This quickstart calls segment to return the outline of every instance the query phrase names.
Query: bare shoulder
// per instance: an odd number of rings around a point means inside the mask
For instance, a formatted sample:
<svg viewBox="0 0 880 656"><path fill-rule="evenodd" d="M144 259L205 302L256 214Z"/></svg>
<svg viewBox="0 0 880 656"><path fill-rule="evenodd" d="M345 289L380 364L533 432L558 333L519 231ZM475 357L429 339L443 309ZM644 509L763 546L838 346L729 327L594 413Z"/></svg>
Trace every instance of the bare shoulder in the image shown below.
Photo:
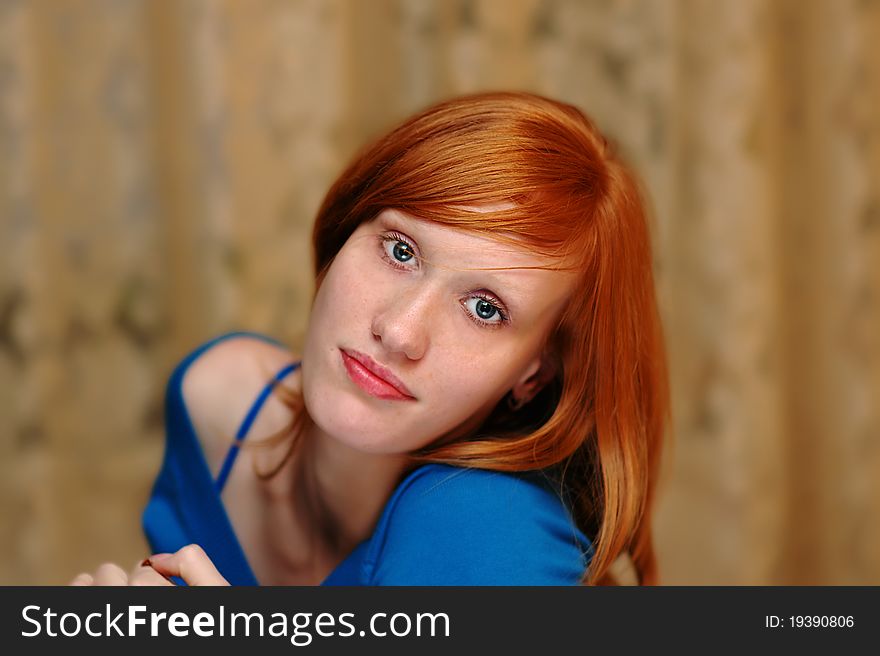
<svg viewBox="0 0 880 656"><path fill-rule="evenodd" d="M299 360L298 356L285 348L251 335L236 335L225 339L205 350L187 369L182 382L182 394L187 410L211 471L216 474L246 414L268 382L286 365ZM248 440L267 436L282 429L291 419L290 410L276 394L271 394L266 400L248 433ZM299 368L284 377L283 383L288 389L299 390Z"/></svg>

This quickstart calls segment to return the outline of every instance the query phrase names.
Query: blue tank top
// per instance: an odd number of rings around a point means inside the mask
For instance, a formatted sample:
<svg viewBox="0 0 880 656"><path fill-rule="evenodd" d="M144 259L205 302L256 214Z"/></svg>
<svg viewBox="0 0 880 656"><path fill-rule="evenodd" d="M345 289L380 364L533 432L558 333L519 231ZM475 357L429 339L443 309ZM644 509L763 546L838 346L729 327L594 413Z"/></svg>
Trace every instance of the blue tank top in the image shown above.
<svg viewBox="0 0 880 656"><path fill-rule="evenodd" d="M580 580L593 554L591 542L573 523L568 508L550 480L540 472L512 474L429 463L408 472L389 498L370 537L363 541L330 574L321 585L576 585ZM237 332L223 335L197 348L174 369L166 389L165 405L166 445L163 461L142 518L144 531L153 553L173 552L187 544L199 543L225 578L233 585L259 585L219 496L239 451L237 443L244 439L273 387L299 366L294 361L282 368L262 390L242 421L216 479L212 475L189 416L182 392L183 377L191 364L212 346L231 337L247 336L278 344L273 340L257 333Z"/></svg>

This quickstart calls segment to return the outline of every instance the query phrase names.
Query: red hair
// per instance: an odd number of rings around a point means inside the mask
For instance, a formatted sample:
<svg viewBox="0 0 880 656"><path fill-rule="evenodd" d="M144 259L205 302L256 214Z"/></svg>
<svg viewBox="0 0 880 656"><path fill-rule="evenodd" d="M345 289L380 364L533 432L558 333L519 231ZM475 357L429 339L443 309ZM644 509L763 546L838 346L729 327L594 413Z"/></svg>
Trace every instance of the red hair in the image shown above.
<svg viewBox="0 0 880 656"><path fill-rule="evenodd" d="M592 541L594 552L583 583L614 583L609 567L622 555L629 555L640 584L655 584L658 577L650 523L669 403L665 355L653 279L650 241L645 209L634 177L589 119L576 107L527 93L486 93L452 99L423 110L362 151L331 187L317 215L313 236L314 262L318 285L341 247L358 226L389 207L445 225L501 238L510 234L577 274L576 287L548 340L559 369L555 380L518 413L502 402L476 434L459 441L426 447L413 456L419 460L504 471L553 470L571 503L574 520ZM510 203L513 208L490 212L468 212L463 207Z"/></svg>

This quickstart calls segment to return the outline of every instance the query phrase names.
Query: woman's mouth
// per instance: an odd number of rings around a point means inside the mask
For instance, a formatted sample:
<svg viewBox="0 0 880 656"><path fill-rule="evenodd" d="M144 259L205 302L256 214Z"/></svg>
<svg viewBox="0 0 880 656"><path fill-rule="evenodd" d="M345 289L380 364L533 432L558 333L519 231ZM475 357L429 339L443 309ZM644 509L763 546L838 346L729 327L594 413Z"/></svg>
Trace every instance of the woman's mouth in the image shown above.
<svg viewBox="0 0 880 656"><path fill-rule="evenodd" d="M386 400L416 400L403 383L389 371L364 354L351 350L340 349L343 363L351 380L363 390L372 396Z"/></svg>

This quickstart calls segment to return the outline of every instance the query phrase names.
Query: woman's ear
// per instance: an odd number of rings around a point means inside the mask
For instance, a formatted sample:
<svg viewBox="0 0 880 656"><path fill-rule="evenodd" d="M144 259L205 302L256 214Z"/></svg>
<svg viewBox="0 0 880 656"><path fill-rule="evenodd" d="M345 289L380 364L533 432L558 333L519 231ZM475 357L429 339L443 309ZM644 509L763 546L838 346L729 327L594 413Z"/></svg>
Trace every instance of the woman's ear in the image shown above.
<svg viewBox="0 0 880 656"><path fill-rule="evenodd" d="M542 354L530 362L520 379L512 388L510 394L516 407L520 407L535 397L545 385L552 381L558 372L558 368L555 359L551 357L546 348Z"/></svg>

